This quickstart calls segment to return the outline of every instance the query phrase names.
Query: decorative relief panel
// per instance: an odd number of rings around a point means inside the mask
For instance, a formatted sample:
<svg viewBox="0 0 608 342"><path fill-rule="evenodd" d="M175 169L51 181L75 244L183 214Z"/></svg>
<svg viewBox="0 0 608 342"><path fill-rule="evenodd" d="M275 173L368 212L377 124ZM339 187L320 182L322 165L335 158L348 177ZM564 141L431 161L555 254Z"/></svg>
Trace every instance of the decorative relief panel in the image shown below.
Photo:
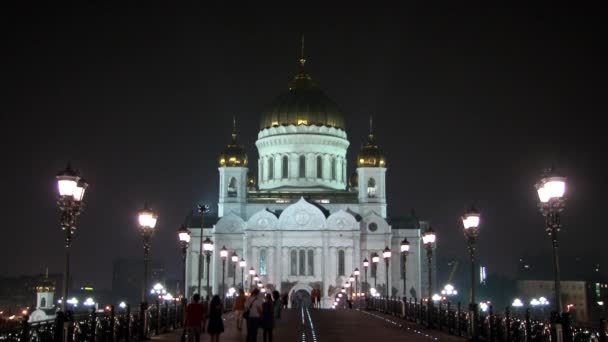
<svg viewBox="0 0 608 342"><path fill-rule="evenodd" d="M251 217L247 222L247 230L274 230L278 229L277 224L278 220L276 216L272 213L265 209L257 212L253 215Z"/></svg>
<svg viewBox="0 0 608 342"><path fill-rule="evenodd" d="M354 216L348 212L341 209L328 217L326 225L328 229L333 230L354 230L358 229L358 224Z"/></svg>
<svg viewBox="0 0 608 342"><path fill-rule="evenodd" d="M384 218L372 211L367 215L360 220L359 224L361 233L376 234L383 234L389 231L390 229L388 224Z"/></svg>

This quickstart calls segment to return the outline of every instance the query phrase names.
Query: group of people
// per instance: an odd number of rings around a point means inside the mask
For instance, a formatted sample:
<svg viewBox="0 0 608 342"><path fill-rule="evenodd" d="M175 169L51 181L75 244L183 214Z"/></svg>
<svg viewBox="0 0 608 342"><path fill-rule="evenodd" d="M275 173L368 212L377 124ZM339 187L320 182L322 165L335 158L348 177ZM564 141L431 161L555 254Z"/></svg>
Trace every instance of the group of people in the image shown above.
<svg viewBox="0 0 608 342"><path fill-rule="evenodd" d="M281 311L283 307L283 302L278 291L273 291L272 294L268 293L262 296L259 289L255 288L248 297L241 288L234 302L233 309L236 317L236 329L240 331L243 327L243 320L247 320L247 333L246 342L257 342L258 329L263 329L263 341L273 342L273 330L275 326L275 321L281 319ZM214 295L210 302L200 303L200 294L193 294L193 301L187 305L186 310L185 328L182 337L183 342L187 337L189 341L193 341L200 342L200 333L206 331L210 334L212 342L219 341L220 334L224 332L224 327L222 317L223 310L221 301L218 295Z"/></svg>

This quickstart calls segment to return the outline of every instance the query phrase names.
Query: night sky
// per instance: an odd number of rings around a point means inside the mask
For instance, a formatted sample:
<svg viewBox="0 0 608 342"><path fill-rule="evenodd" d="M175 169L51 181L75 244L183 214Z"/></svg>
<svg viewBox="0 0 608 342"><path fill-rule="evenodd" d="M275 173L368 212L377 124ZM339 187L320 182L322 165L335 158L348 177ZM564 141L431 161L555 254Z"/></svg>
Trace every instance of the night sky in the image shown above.
<svg viewBox="0 0 608 342"><path fill-rule="evenodd" d="M233 114L238 120L240 142L246 146L253 169L257 170L256 138L262 109L287 87L296 70L301 34L305 32L307 67L314 80L345 112L350 145L348 175L353 171L355 156L367 131L369 116L373 114L378 144L387 152L389 216L402 216L414 208L419 216L430 221L438 233L438 255L443 258L466 257L466 246L459 217L472 202L483 214L478 253L490 273L513 275L521 255L537 255L551 267L550 242L546 235L533 186L545 167L554 165L569 179L568 202L563 217L562 262L568 264L570 255L600 262L604 275L608 266L604 216L606 208L606 140L602 117L606 114L606 61L603 11L596 8L535 8L426 7L394 8L306 7L265 8L254 5L226 8L185 5L174 9L175 1L156 7L145 1L131 7L99 3L77 7L34 7L5 8L0 82L2 86L0 123L3 166L0 171L2 227L0 238L0 275L40 274L47 265L51 272L62 272L63 252L58 210L55 203L55 175L70 160L90 183L86 207L73 243L73 275L76 286L85 281L100 287L111 286L111 262L115 257L142 258L142 242L136 226L136 214L146 200L159 214L159 231L153 240L152 257L163 260L172 278L178 278L180 256L175 232L188 212L203 200L212 203L216 212L218 180L217 157L229 141Z"/></svg>

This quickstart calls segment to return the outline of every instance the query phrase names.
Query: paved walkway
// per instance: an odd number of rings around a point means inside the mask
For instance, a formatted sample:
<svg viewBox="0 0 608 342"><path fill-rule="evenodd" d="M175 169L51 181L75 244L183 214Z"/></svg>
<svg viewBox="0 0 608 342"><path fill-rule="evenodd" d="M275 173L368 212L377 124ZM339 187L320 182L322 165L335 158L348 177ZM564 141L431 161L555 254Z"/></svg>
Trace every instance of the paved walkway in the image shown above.
<svg viewBox="0 0 608 342"><path fill-rule="evenodd" d="M453 336L433 330L426 330L421 327L394 317L374 312L351 310L301 310L293 309L283 311L282 320L277 321L274 333L274 341L281 342L285 341L318 342L339 342L372 341L376 339L418 341L422 342L443 341L451 341L462 342L466 339ZM245 328L241 331L236 330L236 321L233 313L227 313L225 317L225 332L220 337L221 342L245 341L246 333ZM151 338L155 341L179 341L181 334L181 329L172 333ZM204 333L200 341L209 341L209 335ZM260 328L257 341L262 341L262 331Z"/></svg>

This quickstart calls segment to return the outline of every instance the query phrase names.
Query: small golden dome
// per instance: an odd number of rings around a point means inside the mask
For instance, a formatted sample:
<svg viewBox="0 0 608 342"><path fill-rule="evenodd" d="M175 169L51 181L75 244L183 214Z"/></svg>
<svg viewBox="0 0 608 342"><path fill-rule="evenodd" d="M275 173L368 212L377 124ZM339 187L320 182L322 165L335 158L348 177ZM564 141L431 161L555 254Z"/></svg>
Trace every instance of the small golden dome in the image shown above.
<svg viewBox="0 0 608 342"><path fill-rule="evenodd" d="M253 173L249 172L247 175L247 187L251 190L255 190L257 186L257 178Z"/></svg>
<svg viewBox="0 0 608 342"><path fill-rule="evenodd" d="M232 140L230 144L226 148L222 154L221 153L218 160L220 167L246 167L248 164L248 158L242 146L238 145L237 140L236 127L236 123L233 119L233 127Z"/></svg>
<svg viewBox="0 0 608 342"><path fill-rule="evenodd" d="M386 167L386 159L383 151L377 145L374 140L374 136L371 124L371 118L370 121L370 132L368 135L368 140L366 144L362 147L357 157L357 163L358 167Z"/></svg>

